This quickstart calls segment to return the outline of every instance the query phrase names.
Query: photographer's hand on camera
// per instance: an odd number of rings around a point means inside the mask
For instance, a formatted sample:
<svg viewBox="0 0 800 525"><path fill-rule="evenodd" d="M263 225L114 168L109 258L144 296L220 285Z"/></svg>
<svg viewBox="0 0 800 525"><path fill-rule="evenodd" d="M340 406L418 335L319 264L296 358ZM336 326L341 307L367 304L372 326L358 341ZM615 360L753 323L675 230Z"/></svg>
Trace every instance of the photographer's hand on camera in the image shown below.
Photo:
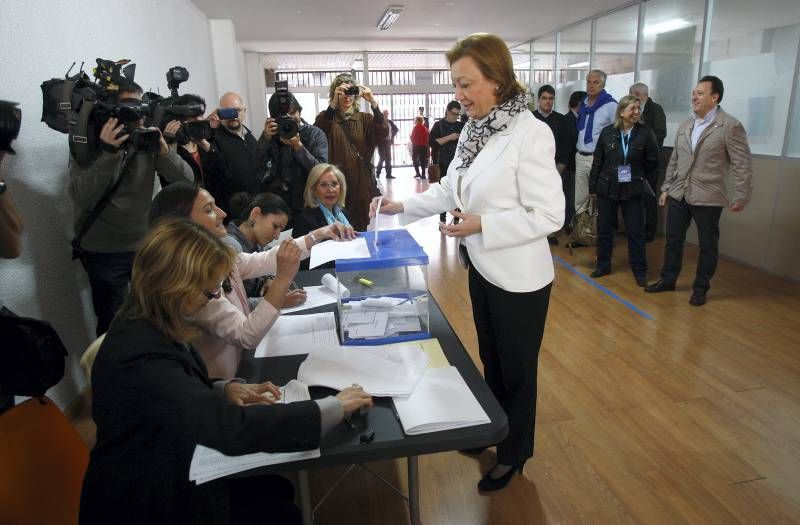
<svg viewBox="0 0 800 525"><path fill-rule="evenodd" d="M290 146L294 150L301 150L304 146L300 138L299 134L297 134L289 139L281 137L280 140L283 144Z"/></svg>
<svg viewBox="0 0 800 525"><path fill-rule="evenodd" d="M359 85L360 92L360 96L368 102L373 110L377 108L378 104L374 97L372 90L368 86Z"/></svg>
<svg viewBox="0 0 800 525"><path fill-rule="evenodd" d="M129 138L129 134L121 134L125 128L124 124L119 123L118 119L114 118L110 118L105 123L101 129L100 134L100 139L103 144L104 149L109 149L116 152L125 141Z"/></svg>
<svg viewBox="0 0 800 525"><path fill-rule="evenodd" d="M164 128L162 134L163 138L168 139L173 142L176 140L176 135L182 124L179 120L171 120Z"/></svg>
<svg viewBox="0 0 800 525"><path fill-rule="evenodd" d="M270 117L266 119L264 127L263 134L266 138L270 140L278 134L278 125L276 119Z"/></svg>

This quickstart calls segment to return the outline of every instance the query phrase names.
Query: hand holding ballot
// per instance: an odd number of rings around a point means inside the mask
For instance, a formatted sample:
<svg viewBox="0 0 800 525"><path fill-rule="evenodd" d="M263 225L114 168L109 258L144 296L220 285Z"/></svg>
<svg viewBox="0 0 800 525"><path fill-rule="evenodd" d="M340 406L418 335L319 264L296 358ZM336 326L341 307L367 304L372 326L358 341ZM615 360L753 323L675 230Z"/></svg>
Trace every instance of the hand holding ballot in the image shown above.
<svg viewBox="0 0 800 525"><path fill-rule="evenodd" d="M343 240L351 240L355 238L357 234L350 225L346 225L337 221L331 224L313 231L312 233L317 242L321 242L323 240L334 240L338 241Z"/></svg>
<svg viewBox="0 0 800 525"><path fill-rule="evenodd" d="M399 201L393 201L384 197L374 197L370 204L369 217L371 218L375 217L378 213L386 215L393 215L404 212L403 203ZM380 210L377 209L380 202Z"/></svg>

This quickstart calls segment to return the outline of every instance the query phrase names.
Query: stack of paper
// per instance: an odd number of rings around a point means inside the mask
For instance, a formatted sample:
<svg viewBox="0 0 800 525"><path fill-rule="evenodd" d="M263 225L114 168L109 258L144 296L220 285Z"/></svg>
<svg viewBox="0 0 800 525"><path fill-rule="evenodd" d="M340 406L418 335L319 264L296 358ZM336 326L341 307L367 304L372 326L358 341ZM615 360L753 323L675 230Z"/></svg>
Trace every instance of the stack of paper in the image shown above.
<svg viewBox="0 0 800 525"><path fill-rule="evenodd" d="M313 269L325 263L339 259L370 258L371 256L364 237L359 237L348 241L336 241L330 240L322 242L313 246L310 255L309 268Z"/></svg>
<svg viewBox="0 0 800 525"><path fill-rule="evenodd" d="M229 475L259 467L319 457L320 449L305 451L282 453L256 453L237 456L227 456L216 450L197 444L190 464L189 480L200 484ZM293 379L281 389L281 398L280 403L288 403L310 399L308 387Z"/></svg>
<svg viewBox="0 0 800 525"><path fill-rule="evenodd" d="M298 369L298 380L309 386L324 386L340 390L355 384L361 385L366 392L374 396L407 396L412 393L428 365L429 359L418 343L406 343L393 345L389 347L380 346L372 347L340 347L312 351Z"/></svg>
<svg viewBox="0 0 800 525"><path fill-rule="evenodd" d="M325 312L316 314L283 316L279 317L256 348L254 354L256 358L286 355L306 354L315 348L338 347L339 343L336 331L335 316L333 312Z"/></svg>
<svg viewBox="0 0 800 525"><path fill-rule="evenodd" d="M397 396L393 399L400 421L406 434L413 435L490 423L490 420L455 367L451 366L440 368L433 368L426 370L423 377L409 397L403 398Z"/></svg>
<svg viewBox="0 0 800 525"><path fill-rule="evenodd" d="M400 332L420 332L422 327L417 308L417 303L426 300L425 296L414 298L385 297L371 297L358 301L350 301L342 311L341 324L349 339L357 339L382 338L392 336Z"/></svg>

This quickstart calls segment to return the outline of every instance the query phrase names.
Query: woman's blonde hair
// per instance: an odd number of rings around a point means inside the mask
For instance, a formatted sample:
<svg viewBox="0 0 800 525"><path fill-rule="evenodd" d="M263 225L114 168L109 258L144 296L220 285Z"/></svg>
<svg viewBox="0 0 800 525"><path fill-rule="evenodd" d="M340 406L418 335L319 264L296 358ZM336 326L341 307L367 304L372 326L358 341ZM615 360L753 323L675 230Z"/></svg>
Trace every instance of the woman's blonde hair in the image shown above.
<svg viewBox="0 0 800 525"><path fill-rule="evenodd" d="M344 174L337 166L325 163L321 163L314 166L310 172L307 178L304 194L304 202L306 207L313 208L318 207L317 197L314 194L314 189L319 180L325 173L330 172L335 176L339 183L339 197L337 203L340 207L344 207L345 203L347 187Z"/></svg>
<svg viewBox="0 0 800 525"><path fill-rule="evenodd" d="M131 277L128 311L132 316L146 320L167 336L177 341L187 342L199 333L183 311L186 300L193 294L201 294L208 283L221 281L231 272L235 258L233 251L203 227L183 218L164 218L157 223L146 236L134 260Z"/></svg>
<svg viewBox="0 0 800 525"><path fill-rule="evenodd" d="M621 115L626 109L634 103L641 104L640 100L635 96L631 95L626 95L619 100L617 109L615 115L615 120L614 124L615 128L619 129L623 129L623 123Z"/></svg>
<svg viewBox="0 0 800 525"><path fill-rule="evenodd" d="M342 73L333 78L329 88L329 99L334 99L335 89L339 86L346 83L355 86L359 84L354 77L349 73ZM351 112L359 112L359 106L358 102L360 98L360 94L353 96L353 103L351 107Z"/></svg>
<svg viewBox="0 0 800 525"><path fill-rule="evenodd" d="M518 82L514 73L512 57L504 41L495 35L487 33L474 33L458 41L446 54L450 66L461 58L468 56L474 60L484 77L497 83L499 87L497 91L497 97L498 103L503 103L517 95L526 93L526 88Z"/></svg>

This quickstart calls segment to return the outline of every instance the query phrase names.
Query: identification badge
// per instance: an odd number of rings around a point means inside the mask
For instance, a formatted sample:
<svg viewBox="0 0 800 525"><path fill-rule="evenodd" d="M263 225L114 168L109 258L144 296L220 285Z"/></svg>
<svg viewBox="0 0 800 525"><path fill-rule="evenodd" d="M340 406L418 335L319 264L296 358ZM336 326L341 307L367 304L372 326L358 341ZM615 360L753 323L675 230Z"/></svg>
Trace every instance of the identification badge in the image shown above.
<svg viewBox="0 0 800 525"><path fill-rule="evenodd" d="M631 165L618 165L618 183L627 183L631 182L632 178L631 173Z"/></svg>

